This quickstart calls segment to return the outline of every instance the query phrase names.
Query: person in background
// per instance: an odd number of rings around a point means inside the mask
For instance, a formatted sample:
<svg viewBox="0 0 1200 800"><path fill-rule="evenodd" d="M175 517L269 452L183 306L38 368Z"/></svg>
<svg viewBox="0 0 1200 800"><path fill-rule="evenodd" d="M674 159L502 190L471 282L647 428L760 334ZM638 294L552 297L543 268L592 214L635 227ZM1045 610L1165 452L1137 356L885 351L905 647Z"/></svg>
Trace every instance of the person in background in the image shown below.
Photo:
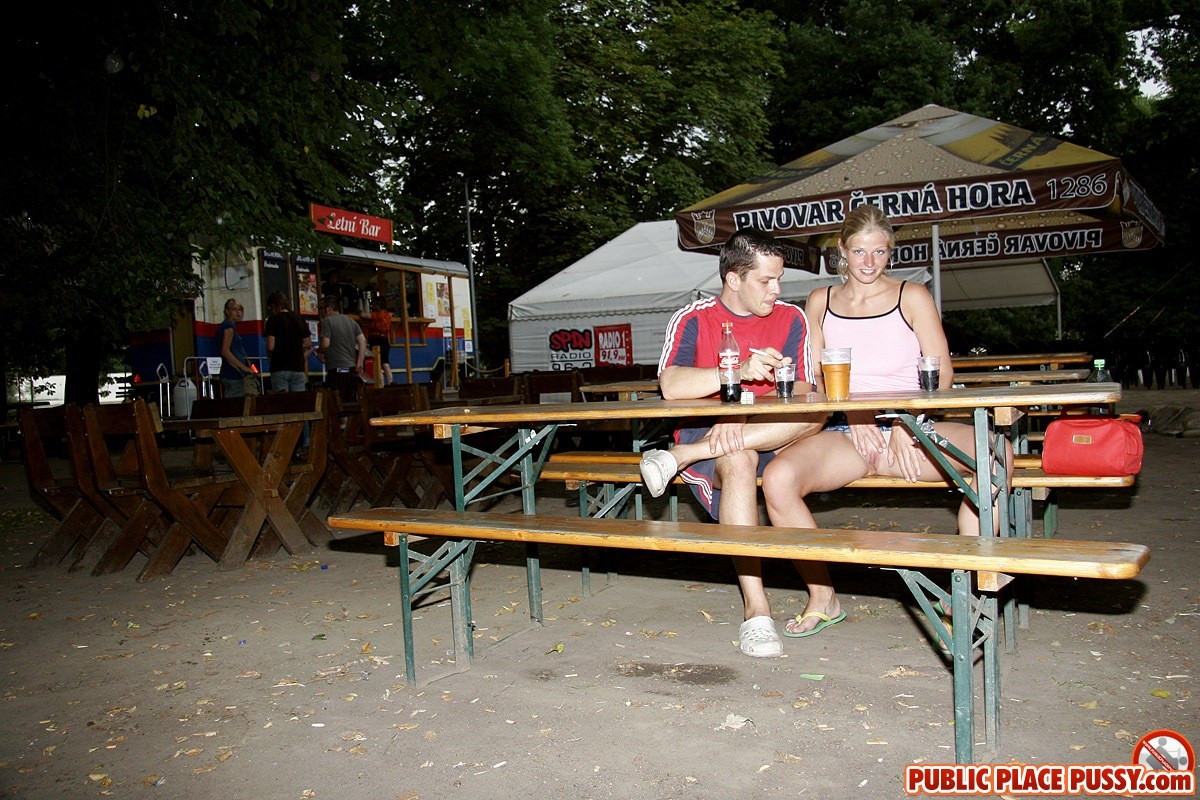
<svg viewBox="0 0 1200 800"><path fill-rule="evenodd" d="M215 335L216 345L222 359L221 369L219 375L225 397L245 397L245 375L254 374L243 341L236 326L244 317L244 306L234 298L229 298L224 305L224 320L218 327Z"/></svg>
<svg viewBox="0 0 1200 800"><path fill-rule="evenodd" d="M282 291L275 291L268 297L269 316L264 327L267 351L270 358L271 390L282 392L305 392L307 379L305 361L313 350L308 325L297 313L289 308L286 296Z"/></svg>
<svg viewBox="0 0 1200 800"><path fill-rule="evenodd" d="M318 356L325 363L327 374L326 385L338 392L344 401L355 402L362 383L366 349L366 339L358 323L341 313L341 299L336 295L326 295L321 302L320 308L319 347Z"/></svg>
<svg viewBox="0 0 1200 800"><path fill-rule="evenodd" d="M774 368L784 363L796 363L796 387L813 382L807 322L800 307L779 299L784 262L782 245L759 229L741 229L723 245L718 264L723 287L719 297L699 300L678 311L669 321L659 368L660 387L665 400L716 397L720 389L718 358L723 322L731 322L740 351L739 368L742 391L760 396L775 393ZM652 496L660 496L679 471L710 515L724 524L757 525L759 521L757 478L776 455L800 438L820 432L827 415L799 415L760 421L741 416L699 421L676 431L674 449L646 451L641 462L642 477ZM762 578L761 558L737 557L733 559L744 604L743 621L739 629L740 652L753 658L782 656L782 642L774 622Z"/></svg>
<svg viewBox="0 0 1200 800"><path fill-rule="evenodd" d="M372 309L367 327L367 344L371 347L379 347L385 386L393 383L393 375L390 363L390 347L392 320L392 314L388 311L385 299L381 296L376 296L372 302Z"/></svg>
<svg viewBox="0 0 1200 800"><path fill-rule="evenodd" d="M850 393L918 391L917 356L941 356L940 389L951 388L953 374L948 345L936 305L925 286L895 279L886 274L895 240L891 223L876 206L866 204L852 210L845 219L839 240L841 284L812 291L804 308L811 324L811 345L815 354L825 347L852 348ZM860 478L873 475L900 477L911 482L943 479L938 467L903 426L872 411L847 413L845 425L834 421L818 434L798 442L780 453L763 472L763 490L771 523L780 527L814 528L818 526L804 499L809 495L838 489ZM808 637L845 618L824 563L808 563L804 568L810 598L803 612L785 624L785 636ZM928 429L965 452L974 452L973 427L958 422L928 422ZM965 498L958 512L958 530L961 535L979 535L979 518L976 510ZM820 369L813 372L820 392L825 390ZM950 459L960 474L968 471L965 465Z"/></svg>
<svg viewBox="0 0 1200 800"><path fill-rule="evenodd" d="M270 385L272 390L278 392L304 392L307 387L306 362L308 355L313 351L312 342L308 326L301 316L290 308L285 293L276 290L268 298L268 309L270 313L264 328L267 350L270 360ZM311 433L310 425L306 422L302 435L298 455L302 456L309 446Z"/></svg>
<svg viewBox="0 0 1200 800"><path fill-rule="evenodd" d="M360 314L360 301L361 295L358 289L350 282L341 269L334 269L329 271L327 279L322 288L322 295L337 295L340 299L340 310L343 315Z"/></svg>

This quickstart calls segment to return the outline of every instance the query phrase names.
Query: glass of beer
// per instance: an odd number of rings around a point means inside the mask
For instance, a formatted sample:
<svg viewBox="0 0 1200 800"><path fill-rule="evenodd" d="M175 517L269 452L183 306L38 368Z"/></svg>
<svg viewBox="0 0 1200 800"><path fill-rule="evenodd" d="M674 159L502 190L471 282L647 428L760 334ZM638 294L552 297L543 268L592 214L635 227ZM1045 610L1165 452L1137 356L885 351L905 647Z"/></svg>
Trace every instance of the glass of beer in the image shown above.
<svg viewBox="0 0 1200 800"><path fill-rule="evenodd" d="M848 400L850 383L851 348L823 348L821 352L821 358L826 397L831 400Z"/></svg>
<svg viewBox="0 0 1200 800"><path fill-rule="evenodd" d="M786 363L775 367L774 373L777 395L780 398L789 398L793 396L796 370L796 365L793 363Z"/></svg>
<svg viewBox="0 0 1200 800"><path fill-rule="evenodd" d="M940 356L922 356L918 357L917 367L918 371L919 386L922 391L938 391L940 380Z"/></svg>

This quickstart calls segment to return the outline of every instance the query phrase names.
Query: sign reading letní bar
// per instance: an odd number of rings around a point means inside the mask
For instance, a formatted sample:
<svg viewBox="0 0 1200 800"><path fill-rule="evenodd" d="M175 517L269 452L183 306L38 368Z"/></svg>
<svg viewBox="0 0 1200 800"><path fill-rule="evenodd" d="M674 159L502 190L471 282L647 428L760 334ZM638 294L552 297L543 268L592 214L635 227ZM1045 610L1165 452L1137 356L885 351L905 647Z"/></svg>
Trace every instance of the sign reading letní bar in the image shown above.
<svg viewBox="0 0 1200 800"><path fill-rule="evenodd" d="M310 217L314 222L317 231L367 239L391 244L393 239L392 221L356 212L338 209L316 204L310 204Z"/></svg>

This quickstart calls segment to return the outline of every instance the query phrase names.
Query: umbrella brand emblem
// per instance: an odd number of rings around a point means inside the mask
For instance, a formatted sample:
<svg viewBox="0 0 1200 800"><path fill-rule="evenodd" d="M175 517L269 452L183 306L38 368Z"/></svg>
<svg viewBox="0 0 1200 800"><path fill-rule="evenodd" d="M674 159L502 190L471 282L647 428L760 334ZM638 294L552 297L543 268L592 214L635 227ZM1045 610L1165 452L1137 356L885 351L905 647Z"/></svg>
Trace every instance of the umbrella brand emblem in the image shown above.
<svg viewBox="0 0 1200 800"><path fill-rule="evenodd" d="M698 212L691 213L695 232L698 240L701 244L709 244L714 240L716 233L715 209L714 211Z"/></svg>
<svg viewBox="0 0 1200 800"><path fill-rule="evenodd" d="M1143 236L1143 225L1138 221L1121 221L1121 235L1122 243L1125 247L1130 249L1137 248L1141 244Z"/></svg>

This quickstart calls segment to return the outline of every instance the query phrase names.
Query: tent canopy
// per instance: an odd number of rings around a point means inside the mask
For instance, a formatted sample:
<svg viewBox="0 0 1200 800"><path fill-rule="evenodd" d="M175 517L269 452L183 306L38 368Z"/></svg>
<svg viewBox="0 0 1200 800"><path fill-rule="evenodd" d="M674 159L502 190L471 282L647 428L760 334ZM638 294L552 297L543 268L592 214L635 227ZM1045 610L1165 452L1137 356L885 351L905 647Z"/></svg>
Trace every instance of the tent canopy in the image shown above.
<svg viewBox="0 0 1200 800"><path fill-rule="evenodd" d="M666 325L675 312L696 299L718 295L721 290L717 256L680 251L673 220L637 224L511 302L508 311L511 366L516 371L584 366L606 363L596 348L600 330L623 329L628 350L626 363L654 364L660 359ZM812 289L841 281L838 276L787 269L783 278L783 299L802 304ZM897 270L896 277L926 283L931 273L922 267Z"/></svg>
<svg viewBox="0 0 1200 800"><path fill-rule="evenodd" d="M509 320L560 318L565 319L602 314L672 313L698 298L716 296L721 290L717 257L710 255L681 251L677 245L674 221L639 223L514 300L509 305ZM789 268L782 279L784 299L802 304L812 289L841 281L835 274L805 272ZM930 276L925 269L903 269L896 276L924 283Z"/></svg>
<svg viewBox="0 0 1200 800"><path fill-rule="evenodd" d="M823 257L836 251L836 234L848 212L864 202L879 205L897 227L896 265L915 266L1024 262L1048 257L1151 248L1163 239L1162 215L1117 158L1052 137L936 105L928 105L779 167L768 174L705 199L676 215L681 250L715 252L738 227L759 227L793 245L788 264L817 274ZM935 233L940 241L936 261L933 244Z"/></svg>

